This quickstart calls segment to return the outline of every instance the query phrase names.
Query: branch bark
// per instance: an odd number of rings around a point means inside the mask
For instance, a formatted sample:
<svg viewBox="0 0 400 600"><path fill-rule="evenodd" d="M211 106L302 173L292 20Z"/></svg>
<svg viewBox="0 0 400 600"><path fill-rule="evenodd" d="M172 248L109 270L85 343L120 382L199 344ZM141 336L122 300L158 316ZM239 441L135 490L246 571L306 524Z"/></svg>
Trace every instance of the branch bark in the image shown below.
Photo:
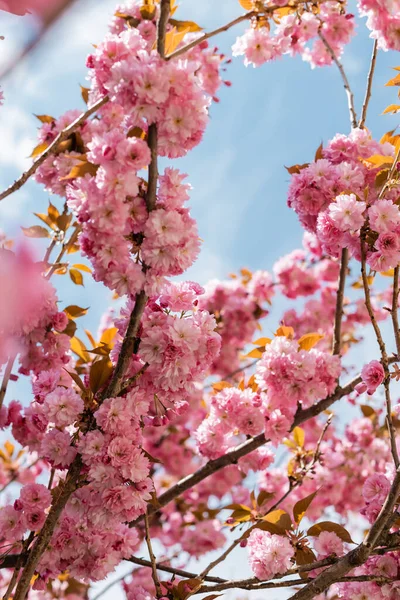
<svg viewBox="0 0 400 600"><path fill-rule="evenodd" d="M51 155L55 153L60 143L64 141L81 125L93 114L96 112L109 101L109 97L105 96L84 112L72 123L69 126L62 130L48 147L31 166L26 172L25 172L10 186L6 190L0 194L0 201L4 199L22 187L36 171L41 164Z"/></svg>
<svg viewBox="0 0 400 600"><path fill-rule="evenodd" d="M341 261L337 295L336 300L335 320L334 325L333 346L332 353L335 355L340 355L341 349L341 329L343 314L343 310L344 294L347 271L348 267L349 255L347 248L342 248Z"/></svg>
<svg viewBox="0 0 400 600"><path fill-rule="evenodd" d="M368 108L372 93L372 86L373 78L375 70L378 44L377 40L375 40L373 46L372 54L371 59L369 71L367 79L367 84L364 101L363 103L360 120L358 126L361 130L364 128L366 120Z"/></svg>

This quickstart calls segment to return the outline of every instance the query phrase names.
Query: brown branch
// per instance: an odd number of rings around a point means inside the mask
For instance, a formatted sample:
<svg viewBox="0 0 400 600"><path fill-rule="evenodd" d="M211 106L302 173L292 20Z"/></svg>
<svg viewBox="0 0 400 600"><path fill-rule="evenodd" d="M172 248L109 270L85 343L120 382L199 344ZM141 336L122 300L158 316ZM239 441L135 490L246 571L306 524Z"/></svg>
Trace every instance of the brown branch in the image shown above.
<svg viewBox="0 0 400 600"><path fill-rule="evenodd" d="M150 558L152 574L152 577L156 591L156 597L160 599L163 595L159 579L158 578L156 562L156 558L153 551L151 541L149 527L149 521L148 516L146 511L145 516L145 539L149 554Z"/></svg>
<svg viewBox="0 0 400 600"><path fill-rule="evenodd" d="M376 339L380 349L381 357L381 361L384 371L384 385L386 405L386 420L390 441L391 451L396 469L398 468L400 463L396 441L396 432L393 423L391 409L390 382L391 378L389 370L389 362L385 345L380 328L376 319L375 313L372 305L369 284L366 269L366 248L365 235L366 231L364 227L361 232L361 272L363 284L366 308L375 333Z"/></svg>
<svg viewBox="0 0 400 600"><path fill-rule="evenodd" d="M136 295L134 308L132 311L129 322L121 348L116 367L115 368L110 382L102 395L102 400L118 395L120 391L123 378L133 353L133 350L142 315L147 301L147 297L144 291L143 291Z"/></svg>
<svg viewBox="0 0 400 600"><path fill-rule="evenodd" d="M333 346L332 353L335 355L340 355L341 349L341 329L343 314L344 293L349 257L348 249L343 247L341 255L341 261L336 302L335 318L334 325Z"/></svg>
<svg viewBox="0 0 400 600"><path fill-rule="evenodd" d="M319 32L319 36L321 40L325 46L332 59L336 65L341 75L347 97L350 120L351 126L353 129L357 127L357 118L354 105L354 96L351 88L346 74L344 68L342 64L337 57L333 49L325 37L321 30Z"/></svg>
<svg viewBox="0 0 400 600"><path fill-rule="evenodd" d="M301 590L292 596L289 600L310 600L325 591L334 583L340 580L356 567L364 564L373 551L378 542L380 537L384 531L387 524L391 517L393 509L397 501L400 490L400 471L397 469L393 483L385 502L375 522L371 528L364 541L355 549L348 553L335 564L325 570L309 583Z"/></svg>
<svg viewBox="0 0 400 600"><path fill-rule="evenodd" d="M218 471L227 466L237 463L239 459L260 447L268 441L263 433L242 443L219 458L211 460L206 463L195 472L185 477L157 498L157 507L153 505L149 506L149 517L153 514L183 493ZM291 430L313 417L317 416L332 405L336 401L352 392L357 384L361 382L361 378L359 375L343 387L338 386L334 393L310 407L306 409L300 409L296 415ZM144 519L144 515L142 515L130 523L130 527L134 527ZM390 359L389 362L394 362L394 359Z"/></svg>
<svg viewBox="0 0 400 600"><path fill-rule="evenodd" d="M170 12L170 0L161 0L160 5L160 15L158 23L157 34L157 50L161 58L165 58L165 47L166 33Z"/></svg>
<svg viewBox="0 0 400 600"><path fill-rule="evenodd" d="M194 573L190 572L180 569L162 564L159 561L156 565L157 570L162 571L178 576L188 578L196 578L199 576ZM151 568L152 566L151 562L147 560L135 557L130 557L127 561L138 565L147 567ZM222 583L226 582L226 580L218 577L206 576L205 575L204 579L209 582Z"/></svg>
<svg viewBox="0 0 400 600"><path fill-rule="evenodd" d="M0 201L4 199L22 187L36 171L43 162L51 155L55 153L60 143L64 141L81 125L93 114L109 101L109 97L106 96L98 101L83 113L72 123L60 132L50 145L48 147L31 166L28 170L21 175L13 184L0 194Z"/></svg>
<svg viewBox="0 0 400 600"><path fill-rule="evenodd" d="M362 106L361 117L358 126L361 130L364 128L367 115L368 107L371 98L372 92L372 85L376 63L378 43L376 39L373 44L373 47L371 59L369 71L367 78L367 83L364 101Z"/></svg>
<svg viewBox="0 0 400 600"><path fill-rule="evenodd" d="M398 315L399 284L399 266L394 267L393 283L392 304L391 311L391 315L394 333L395 340L396 344L397 356L400 357L400 335Z"/></svg>
<svg viewBox="0 0 400 600"><path fill-rule="evenodd" d="M47 547L59 518L71 494L76 490L78 479L80 475L82 464L80 455L77 455L69 469L66 479L60 492L55 502L51 507L45 523L37 537L35 542L30 552L25 566L15 592L14 600L24 600L29 590L32 577L34 574L36 566Z"/></svg>
<svg viewBox="0 0 400 600"><path fill-rule="evenodd" d="M1 386L0 389L0 408L2 407L7 390L8 385L12 371L12 370L16 356L16 354L12 354L14 355L10 356L6 365Z"/></svg>

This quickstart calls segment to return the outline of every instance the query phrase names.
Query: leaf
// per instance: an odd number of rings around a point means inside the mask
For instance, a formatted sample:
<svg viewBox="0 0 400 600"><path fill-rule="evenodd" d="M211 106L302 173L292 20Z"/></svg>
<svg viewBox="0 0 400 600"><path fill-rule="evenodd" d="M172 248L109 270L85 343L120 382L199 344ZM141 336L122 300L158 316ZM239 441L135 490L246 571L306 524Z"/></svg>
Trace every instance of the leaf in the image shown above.
<svg viewBox="0 0 400 600"><path fill-rule="evenodd" d="M309 165L309 163L304 163L306 164L297 164L290 167L285 167L289 174L293 175L294 174L299 174L303 169L308 167Z"/></svg>
<svg viewBox="0 0 400 600"><path fill-rule="evenodd" d="M247 354L243 357L246 358L255 358L257 359L262 358L264 351L264 347L260 347L262 348L256 348L252 350Z"/></svg>
<svg viewBox="0 0 400 600"><path fill-rule="evenodd" d="M42 123L51 123L55 121L54 117L47 115L35 115L37 114L33 115Z"/></svg>
<svg viewBox="0 0 400 600"><path fill-rule="evenodd" d="M50 218L48 214L38 213L33 213L33 214L53 229L56 229L55 225L51 218Z"/></svg>
<svg viewBox="0 0 400 600"><path fill-rule="evenodd" d="M28 228L22 227L21 228L25 236L31 238L48 238L50 237L50 233L44 227L37 225L29 227Z"/></svg>
<svg viewBox="0 0 400 600"><path fill-rule="evenodd" d="M86 395L87 391L82 381L78 375L76 373L68 371L67 369L64 369L71 377L80 389L81 389Z"/></svg>
<svg viewBox="0 0 400 600"><path fill-rule="evenodd" d="M128 138L133 137L135 137L144 140L147 138L147 133L141 128L137 126L133 127L128 131L127 136Z"/></svg>
<svg viewBox="0 0 400 600"><path fill-rule="evenodd" d="M81 271L88 272L88 273L92 273L92 271L87 265L81 264L73 264L72 266L77 269Z"/></svg>
<svg viewBox="0 0 400 600"><path fill-rule="evenodd" d="M96 342L92 335L90 331L85 329L85 332L89 340L93 347L96 347Z"/></svg>
<svg viewBox="0 0 400 600"><path fill-rule="evenodd" d="M94 176L98 169L98 165L96 165L87 161L80 161L79 163L74 165L68 175L61 178L60 177L60 181L68 180L77 178L85 176L87 174Z"/></svg>
<svg viewBox="0 0 400 600"><path fill-rule="evenodd" d="M112 348L114 344L114 340L116 335L118 331L118 329L114 327L112 327L107 329L103 332L101 337L100 342L101 343L107 344L110 348Z"/></svg>
<svg viewBox="0 0 400 600"><path fill-rule="evenodd" d="M289 339L293 339L294 335L294 329L291 327L284 326L280 326L275 333L275 336L282 337L280 336L285 337Z"/></svg>
<svg viewBox="0 0 400 600"><path fill-rule="evenodd" d="M64 213L57 217L56 223L59 230L65 232L68 228L71 222L72 218L72 214L66 214Z"/></svg>
<svg viewBox="0 0 400 600"><path fill-rule="evenodd" d="M168 55L174 52L174 51L179 45L182 41L185 36L189 31L189 29L187 29L177 32L177 30L174 26L174 28L166 34L165 43L165 54Z"/></svg>
<svg viewBox="0 0 400 600"><path fill-rule="evenodd" d="M371 406L363 404L363 405L360 406L362 412L365 418L366 417L372 419L370 420L374 420L377 418L377 414L376 412Z"/></svg>
<svg viewBox="0 0 400 600"><path fill-rule="evenodd" d="M69 336L70 338L74 337L77 329L77 326L75 322L71 319L70 318L66 327L63 331L62 333Z"/></svg>
<svg viewBox="0 0 400 600"><path fill-rule="evenodd" d="M240 5L244 8L244 9L249 11L253 9L253 1L251 0L239 0Z"/></svg>
<svg viewBox="0 0 400 600"><path fill-rule="evenodd" d="M220 381L213 384L212 385L213 390L216 392L218 392L226 388L233 387L232 384L226 381Z"/></svg>
<svg viewBox="0 0 400 600"><path fill-rule="evenodd" d="M88 350L88 354L89 353L101 356L109 356L110 350L106 345L102 345L104 346L98 346L92 349L93 350Z"/></svg>
<svg viewBox="0 0 400 600"><path fill-rule="evenodd" d="M389 167L384 169L378 172L375 179L375 187L378 188L382 187L386 182L388 178L390 171Z"/></svg>
<svg viewBox="0 0 400 600"><path fill-rule="evenodd" d="M260 492L257 498L257 505L260 507L267 501L273 498L275 494L276 493L268 492L263 490L263 491Z"/></svg>
<svg viewBox="0 0 400 600"><path fill-rule="evenodd" d="M398 74L392 79L388 81L385 85L386 86L399 86L400 84L400 74Z"/></svg>
<svg viewBox="0 0 400 600"><path fill-rule="evenodd" d="M140 14L143 19L148 20L153 20L155 16L156 12L156 9L154 4L154 0L144 0L143 4L140 8Z"/></svg>
<svg viewBox="0 0 400 600"><path fill-rule="evenodd" d="M314 498L318 492L318 490L300 500L296 503L293 509L293 514L295 522L298 526L301 521Z"/></svg>
<svg viewBox="0 0 400 600"><path fill-rule="evenodd" d="M239 510L234 510L232 514L231 513L231 518L235 521L240 523L249 521L251 518L251 513L249 510L237 509Z"/></svg>
<svg viewBox="0 0 400 600"><path fill-rule="evenodd" d="M88 308L82 308L76 305L70 305L63 309L65 310L64 311L68 317L72 319L78 318L87 314Z"/></svg>
<svg viewBox="0 0 400 600"><path fill-rule="evenodd" d="M278 509L273 511L262 517L262 521L270 523L278 526L282 528L286 531L292 529L292 523L289 514L285 511L281 509Z"/></svg>
<svg viewBox="0 0 400 600"><path fill-rule="evenodd" d="M260 337L262 338L259 338L253 342L252 343L253 345L258 346L265 346L271 343L272 342L271 338L264 337Z"/></svg>
<svg viewBox="0 0 400 600"><path fill-rule="evenodd" d="M249 512L251 512L251 508L243 504L233 503L232 503L225 506L224 509L237 510L243 510Z"/></svg>
<svg viewBox="0 0 400 600"><path fill-rule="evenodd" d="M308 546L304 546L296 549L295 556L297 566L307 565L312 563L316 561L316 556L312 550ZM300 572L300 577L304 579L308 577L308 572Z"/></svg>
<svg viewBox="0 0 400 600"><path fill-rule="evenodd" d="M399 110L400 112L400 105L392 104L391 104L383 111L382 115L391 113L396 114Z"/></svg>
<svg viewBox="0 0 400 600"><path fill-rule="evenodd" d="M52 222L56 222L60 214L57 208L50 202L49 201L48 214L48 215L50 219Z"/></svg>
<svg viewBox="0 0 400 600"><path fill-rule="evenodd" d="M394 275L394 269L392 268L386 271L382 272L379 273L379 274L386 277L393 277Z"/></svg>
<svg viewBox="0 0 400 600"><path fill-rule="evenodd" d="M70 277L74 284L83 286L83 277L79 270L73 269L69 269L69 273Z"/></svg>
<svg viewBox="0 0 400 600"><path fill-rule="evenodd" d="M81 90L81 96L87 106L89 99L89 94L90 88L84 87L85 86L80 86Z"/></svg>
<svg viewBox="0 0 400 600"><path fill-rule="evenodd" d="M382 155L372 155L372 156L366 159L365 158L365 162L372 164L373 166L380 167L390 167L393 163L394 160L393 157Z"/></svg>
<svg viewBox="0 0 400 600"><path fill-rule="evenodd" d="M89 379L90 387L91 391L95 394L101 389L108 380L111 375L113 371L113 365L109 359L103 359L97 361L93 363L90 369Z"/></svg>
<svg viewBox="0 0 400 600"><path fill-rule="evenodd" d="M90 357L88 353L87 354L87 349L85 345L79 338L75 337L73 337L70 341L70 347L72 351L73 352L85 363L89 362L90 361Z"/></svg>
<svg viewBox="0 0 400 600"><path fill-rule="evenodd" d="M10 457L11 457L14 451L15 447L12 443L7 440L4 445L5 448L9 456Z"/></svg>
<svg viewBox="0 0 400 600"><path fill-rule="evenodd" d="M305 433L303 429L299 427L295 427L293 430L293 434L294 440L297 446L297 447L302 448L304 447L305 437Z"/></svg>
<svg viewBox="0 0 400 600"><path fill-rule="evenodd" d="M203 28L193 21L182 21L170 18L169 23L174 27L176 27L177 31L187 30L190 32L198 32L203 30Z"/></svg>
<svg viewBox="0 0 400 600"><path fill-rule="evenodd" d="M143 448L141 450L143 454L147 457L150 462L155 463L162 464L162 461L158 459L153 456Z"/></svg>
<svg viewBox="0 0 400 600"><path fill-rule="evenodd" d="M315 154L315 162L320 159L323 159L323 143L321 143L317 150Z"/></svg>
<svg viewBox="0 0 400 600"><path fill-rule="evenodd" d="M343 541L349 543L354 543L348 531L342 526L338 524L329 521L326 521L315 524L307 530L307 535L312 536L318 536L322 531L333 532Z"/></svg>
<svg viewBox="0 0 400 600"><path fill-rule="evenodd" d="M30 153L30 158L36 158L36 157L41 155L47 149L49 145L49 143L45 142L43 142L34 147L34 148L31 154Z"/></svg>
<svg viewBox="0 0 400 600"><path fill-rule="evenodd" d="M304 350L311 350L319 341L325 337L325 336L315 332L316 333L311 333L303 335L298 341L299 347L299 349Z"/></svg>

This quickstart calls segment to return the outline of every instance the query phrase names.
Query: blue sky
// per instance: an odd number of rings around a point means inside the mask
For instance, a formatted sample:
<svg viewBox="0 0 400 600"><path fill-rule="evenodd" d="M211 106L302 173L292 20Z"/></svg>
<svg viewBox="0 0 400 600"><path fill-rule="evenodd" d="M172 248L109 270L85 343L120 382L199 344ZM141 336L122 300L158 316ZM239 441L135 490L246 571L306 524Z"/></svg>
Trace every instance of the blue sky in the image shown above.
<svg viewBox="0 0 400 600"><path fill-rule="evenodd" d="M211 278L222 278L244 266L251 269L270 269L276 259L300 245L302 232L295 215L286 207L286 193L289 177L283 166L311 161L317 147L338 132L347 133L350 127L346 99L339 74L334 67L313 70L299 59L285 58L257 69L243 67L242 59L234 59L226 75L233 85L229 88L223 86L219 94L220 103L212 106L210 123L203 142L185 158L176 161L176 166L188 173L193 189L190 203L204 243L200 258L187 277L204 283ZM115 7L114 0L79 0L63 21L46 36L39 48L1 84L5 95L5 104L0 110L0 188L4 188L29 165L28 157L34 145L37 123L33 113L58 116L70 108L84 108L78 84L85 84L85 57L106 31L107 22ZM41 212L47 207L48 195L32 181L19 192L0 204L0 226L11 235L18 235L20 225L29 226L36 222L31 212ZM387 105L396 102L396 90L383 85L392 75L391 68L399 64L397 55L380 52L378 58L376 78L367 125L377 138L397 125L397 117L379 116ZM206 31L223 24L242 13L238 0L182 0L177 18L196 20ZM84 325L95 331L101 314L109 304L111 293L87 278L85 288L76 287L62 278L56 279L62 304L78 304L92 307ZM343 62L354 91L358 113L362 103L372 44L362 21L358 20L357 36L346 50ZM23 19L0 12L0 34L6 37L0 44L0 65L12 60L20 44L29 39L36 26L29 17ZM220 49L228 54L235 39L245 28L242 24L215 40ZM220 571L225 576L245 576L245 571L232 560ZM20 399L29 400L29 386L19 383L10 391ZM281 313L275 309L268 321L273 330ZM119 598L112 591L106 598ZM286 597L277 594L270 599ZM280 310L286 303L279 303Z"/></svg>

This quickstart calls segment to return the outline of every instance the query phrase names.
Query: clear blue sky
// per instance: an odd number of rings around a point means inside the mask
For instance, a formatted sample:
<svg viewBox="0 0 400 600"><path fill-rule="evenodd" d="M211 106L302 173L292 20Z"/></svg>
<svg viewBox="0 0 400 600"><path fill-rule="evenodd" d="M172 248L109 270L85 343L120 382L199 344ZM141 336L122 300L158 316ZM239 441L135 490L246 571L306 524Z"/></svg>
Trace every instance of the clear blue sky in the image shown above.
<svg viewBox="0 0 400 600"><path fill-rule="evenodd" d="M203 142L184 159L176 161L177 166L188 173L193 187L191 206L204 242L200 259L186 276L204 283L211 278L222 278L244 266L253 269L270 269L277 258L300 245L302 232L295 215L286 207L287 173L283 165L308 162L321 142L325 142L336 133L350 131L346 99L338 72L334 67L313 70L300 60L288 57L257 69L245 68L240 59L235 59L228 69L227 77L234 84L229 88L223 86L219 94L221 102L212 106L210 123ZM85 57L106 31L107 22L115 7L114 0L80 0L62 21L46 37L39 48L1 84L5 95L5 104L0 110L0 187L5 188L29 163L28 157L35 144L37 122L32 113L58 115L71 108L84 108L78 84L85 84ZM47 207L48 195L32 181L22 190L0 204L0 226L11 235L16 235L20 225L27 226L36 223L30 212L42 212ZM393 53L379 53L377 71L367 125L376 137L397 125L397 117L379 116L388 104L396 102L396 89L383 87L400 59ZM195 20L208 31L241 14L242 10L237 0L182 0L177 17ZM358 20L357 37L346 50L343 62L354 91L358 112L363 99L372 43L362 22ZM87 279L85 288L73 287L69 281L58 281L60 305L77 304L92 307L84 325L96 331L99 318L109 302L111 293ZM0 44L0 64L12 59L20 43L27 40L34 30L34 24L29 17L23 19L0 13L0 34L6 37ZM218 46L228 54L232 43L245 26L240 25L217 39ZM232 559L225 568L225 576L244 575ZM28 401L29 386L18 384L13 392ZM273 329L280 314L274 310L271 324ZM118 598L114 592L104 598ZM271 600L285 596L268 596Z"/></svg>

